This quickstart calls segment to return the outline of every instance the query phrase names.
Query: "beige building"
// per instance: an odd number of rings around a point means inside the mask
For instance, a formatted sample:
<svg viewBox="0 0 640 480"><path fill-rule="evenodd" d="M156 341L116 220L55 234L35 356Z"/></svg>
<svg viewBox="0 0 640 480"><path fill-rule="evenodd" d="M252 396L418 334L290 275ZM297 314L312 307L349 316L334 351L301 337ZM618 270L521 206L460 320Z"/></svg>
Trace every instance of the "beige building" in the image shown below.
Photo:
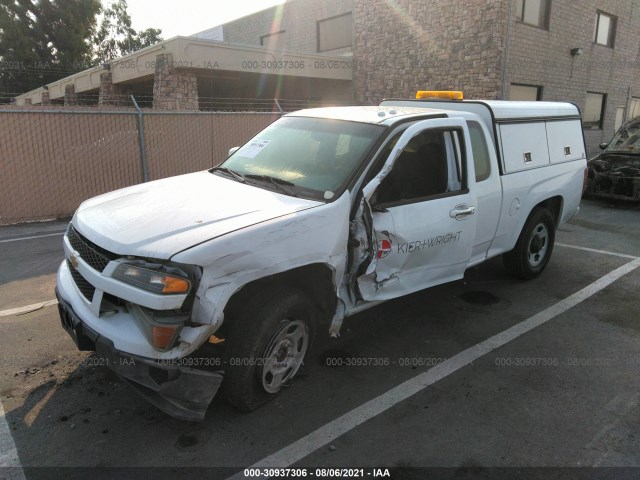
<svg viewBox="0 0 640 480"><path fill-rule="evenodd" d="M558 100L575 102L583 111L587 143L593 154L600 142L607 141L622 121L640 114L640 0L587 0L575 3L568 0L454 0L446 3L433 0L290 0L285 3L191 36L175 38L110 63L109 70L99 68L81 73L19 97L17 103L78 103L78 96L91 91L101 104L116 104L131 94L160 109L217 109L225 99L286 99L321 102L374 104L388 97L412 97L418 89L462 89L467 98Z"/></svg>

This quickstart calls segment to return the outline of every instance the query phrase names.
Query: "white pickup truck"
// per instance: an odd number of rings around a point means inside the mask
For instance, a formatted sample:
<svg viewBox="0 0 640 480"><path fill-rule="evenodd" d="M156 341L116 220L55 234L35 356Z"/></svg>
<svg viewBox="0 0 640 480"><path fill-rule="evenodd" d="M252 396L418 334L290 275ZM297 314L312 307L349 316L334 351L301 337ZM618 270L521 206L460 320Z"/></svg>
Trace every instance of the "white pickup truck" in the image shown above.
<svg viewBox="0 0 640 480"><path fill-rule="evenodd" d="M466 269L501 254L508 271L525 280L540 275L551 258L556 228L577 213L586 175L586 152L578 107L567 103L438 100L385 100L380 106L309 109L283 116L229 156L218 168L138 185L87 200L78 208L64 238L65 259L58 270L56 290L62 323L80 349L96 351L108 366L152 403L176 418L201 420L218 388L236 407L249 412L268 400L293 380L310 349L316 330L338 336L344 318L384 301L463 277Z"/></svg>

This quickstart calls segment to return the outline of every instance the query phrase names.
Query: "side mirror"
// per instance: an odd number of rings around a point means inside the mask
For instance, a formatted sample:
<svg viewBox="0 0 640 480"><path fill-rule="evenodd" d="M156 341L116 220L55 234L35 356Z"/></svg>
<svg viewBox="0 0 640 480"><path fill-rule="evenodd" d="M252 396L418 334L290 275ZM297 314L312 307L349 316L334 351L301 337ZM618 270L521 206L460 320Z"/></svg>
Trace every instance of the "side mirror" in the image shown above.
<svg viewBox="0 0 640 480"><path fill-rule="evenodd" d="M608 145L608 143L602 143L598 145L601 150L607 149L606 148Z"/></svg>
<svg viewBox="0 0 640 480"><path fill-rule="evenodd" d="M228 153L228 157L229 157L235 153L236 151L240 149L240 148L241 147L237 146L230 149L229 149Z"/></svg>

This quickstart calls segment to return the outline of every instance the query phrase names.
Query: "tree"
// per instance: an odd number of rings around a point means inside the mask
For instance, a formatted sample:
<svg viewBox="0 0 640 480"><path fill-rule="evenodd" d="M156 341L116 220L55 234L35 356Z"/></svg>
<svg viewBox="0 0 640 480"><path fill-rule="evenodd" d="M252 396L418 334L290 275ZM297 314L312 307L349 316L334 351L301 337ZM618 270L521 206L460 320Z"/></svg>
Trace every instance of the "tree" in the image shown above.
<svg viewBox="0 0 640 480"><path fill-rule="evenodd" d="M96 32L93 40L95 45L94 54L94 62L98 64L133 52L162 41L160 29L151 28L141 31L137 31L131 27L132 22L129 14L127 0L117 0L102 10L103 17L99 27Z"/></svg>
<svg viewBox="0 0 640 480"><path fill-rule="evenodd" d="M95 30L96 16L101 8L99 0L0 0L0 93L21 93L38 87L87 68L91 60L93 48L90 40Z"/></svg>
<svg viewBox="0 0 640 480"><path fill-rule="evenodd" d="M162 40L160 29L150 28L139 32L132 28L126 0L117 0L105 7L101 5L100 0L0 0L0 103L6 103L17 94L26 92L112 59L154 44ZM101 12L103 17L98 28L97 18Z"/></svg>

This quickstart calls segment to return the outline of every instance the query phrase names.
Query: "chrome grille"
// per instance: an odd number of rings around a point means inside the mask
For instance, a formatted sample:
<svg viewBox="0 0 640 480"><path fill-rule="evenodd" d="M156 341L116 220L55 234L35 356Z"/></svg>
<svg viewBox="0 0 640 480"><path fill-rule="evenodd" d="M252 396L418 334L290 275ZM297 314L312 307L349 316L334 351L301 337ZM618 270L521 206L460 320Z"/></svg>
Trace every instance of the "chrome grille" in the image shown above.
<svg viewBox="0 0 640 480"><path fill-rule="evenodd" d="M67 237L73 249L77 251L85 262L94 269L100 272L103 272L109 262L118 256L101 248L96 245L77 232L71 224L67 232Z"/></svg>

